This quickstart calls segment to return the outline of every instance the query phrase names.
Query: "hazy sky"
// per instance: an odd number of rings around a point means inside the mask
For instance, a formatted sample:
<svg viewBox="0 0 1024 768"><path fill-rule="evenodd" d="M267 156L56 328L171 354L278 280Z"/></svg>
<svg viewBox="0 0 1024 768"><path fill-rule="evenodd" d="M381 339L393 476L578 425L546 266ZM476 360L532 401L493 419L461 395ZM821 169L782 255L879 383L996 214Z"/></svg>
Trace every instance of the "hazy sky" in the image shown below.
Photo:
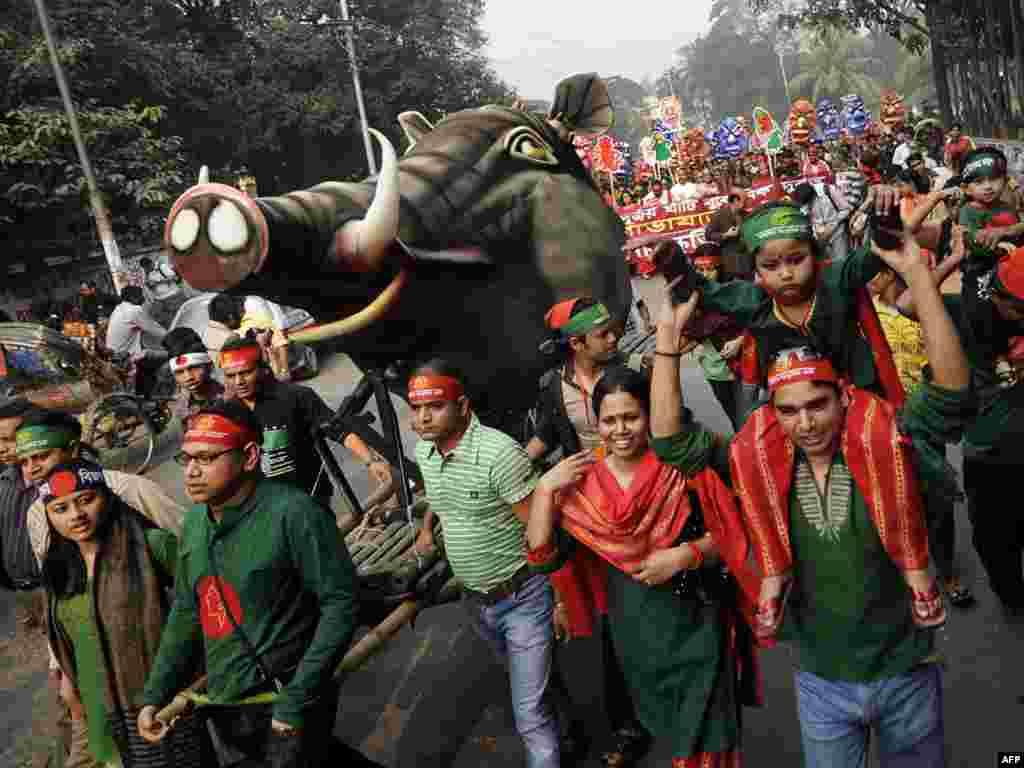
<svg viewBox="0 0 1024 768"><path fill-rule="evenodd" d="M656 76L670 65L674 50L695 37L706 28L712 0L684 0L680 2L659 4L634 0L618 3L572 0L488 0L483 26L490 39L489 54L499 75L527 99L550 99L559 80L576 72L596 71L603 75L624 75L638 80L647 75ZM606 11L608 7L628 8L632 13Z"/></svg>

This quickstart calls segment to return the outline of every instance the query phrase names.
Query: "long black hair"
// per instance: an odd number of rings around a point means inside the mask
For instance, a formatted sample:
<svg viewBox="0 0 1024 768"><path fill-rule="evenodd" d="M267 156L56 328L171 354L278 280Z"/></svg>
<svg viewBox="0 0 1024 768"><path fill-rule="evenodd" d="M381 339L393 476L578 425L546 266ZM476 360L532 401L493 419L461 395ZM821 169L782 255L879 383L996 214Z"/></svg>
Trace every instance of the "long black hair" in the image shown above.
<svg viewBox="0 0 1024 768"><path fill-rule="evenodd" d="M619 392L623 392L631 395L639 402L644 412L649 416L650 412L650 380L641 373L626 366L618 365L606 370L595 386L592 396L592 403L595 415L600 416L600 408L606 396Z"/></svg>
<svg viewBox="0 0 1024 768"><path fill-rule="evenodd" d="M88 582L86 564L77 543L60 535L50 522L47 513L47 523L49 530L49 545L42 564L42 582L46 590L58 598L68 598L85 592ZM101 488L96 491L105 497L105 505L97 524L96 538L99 542L98 560L102 555L111 532L115 525L130 517L136 518L144 529L157 526L131 507L108 488ZM137 558L131 557L129 561L129 577L133 591L142 590L141 570Z"/></svg>

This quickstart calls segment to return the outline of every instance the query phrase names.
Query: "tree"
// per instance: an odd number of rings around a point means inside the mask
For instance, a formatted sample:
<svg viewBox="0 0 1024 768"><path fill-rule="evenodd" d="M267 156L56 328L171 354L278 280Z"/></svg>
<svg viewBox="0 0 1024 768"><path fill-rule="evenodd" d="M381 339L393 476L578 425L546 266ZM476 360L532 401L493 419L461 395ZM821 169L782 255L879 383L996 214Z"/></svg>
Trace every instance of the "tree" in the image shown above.
<svg viewBox="0 0 1024 768"><path fill-rule="evenodd" d="M664 73L659 81L659 93L666 93L673 89L684 101L684 114L693 115L708 128L726 117L749 114L753 106L763 106L777 113L785 113L789 109L776 48L776 29L769 24L765 25L750 13L743 0L716 0L711 9L710 19L711 25L707 33L676 51L677 65ZM789 69L795 64L795 57L787 56Z"/></svg>
<svg viewBox="0 0 1024 768"><path fill-rule="evenodd" d="M810 40L801 53L798 74L791 79L791 87L795 96L798 90L809 96L813 104L823 97L828 97L837 103L842 96L852 93L860 94L868 103L878 102L881 86L867 74L874 61L871 42L865 37L832 29L825 29L820 32L809 36Z"/></svg>
<svg viewBox="0 0 1024 768"><path fill-rule="evenodd" d="M612 104L615 109L615 120L610 133L615 139L629 143L635 156L637 155L640 141L650 132L649 109L648 103L651 96L650 90L640 83L622 76L611 76L606 79Z"/></svg>
<svg viewBox="0 0 1024 768"><path fill-rule="evenodd" d="M210 165L214 179L233 184L242 170L256 175L261 193L272 194L312 185L326 179L362 178L367 172L355 99L335 0L65 0L51 12L72 91L104 192L109 196L118 238L152 241L159 235L159 222L172 199L193 182L199 165ZM483 53L486 40L479 26L484 0L353 0L352 8L368 121L401 145L397 113L415 108L435 120L454 110L507 100L511 91L493 74ZM25 12L24 0L0 0L0 165L0 230L9 242L15 236L26 242L53 239L35 227L60 207L69 222L59 236L65 245L81 235L89 215L78 193L83 183L62 120L56 88L34 18Z"/></svg>
<svg viewBox="0 0 1024 768"><path fill-rule="evenodd" d="M100 246L88 206L88 195L70 132L70 126L60 102L45 43L20 8L20 13L4 13L0 34L0 75L5 86L0 97L0 230L11 254L37 250L84 252ZM160 130L166 113L164 106L140 99L110 99L109 73L96 83L95 59L101 50L90 36L68 36L62 41L58 54L71 81L84 141L90 155L99 186L111 214L115 231L131 240L158 236L163 212L185 181L181 139ZM132 58L126 55L126 72L133 70ZM89 32L90 23L84 21L80 33ZM97 3L100 14L104 4Z"/></svg>
<svg viewBox="0 0 1024 768"><path fill-rule="evenodd" d="M1019 1L997 3L990 0L805 0L803 7L786 17L788 22L816 28L835 27L851 30L882 29L914 53L930 52L937 96L945 122L962 121L972 132L1000 136L1024 131L1024 8ZM757 14L771 8L776 0L750 0L751 7Z"/></svg>

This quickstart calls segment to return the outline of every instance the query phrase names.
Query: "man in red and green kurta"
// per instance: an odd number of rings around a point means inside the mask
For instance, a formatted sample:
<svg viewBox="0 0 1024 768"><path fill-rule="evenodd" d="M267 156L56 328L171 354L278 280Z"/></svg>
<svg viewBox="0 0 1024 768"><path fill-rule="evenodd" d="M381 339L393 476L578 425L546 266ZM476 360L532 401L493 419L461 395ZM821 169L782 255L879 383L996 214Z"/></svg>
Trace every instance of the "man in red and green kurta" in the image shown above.
<svg viewBox="0 0 1024 768"><path fill-rule="evenodd" d="M934 657L933 627L945 618L940 595L930 578L920 573L927 565L927 540L919 496L924 483L941 483L947 476L942 456L929 446L954 440L970 414L967 363L955 329L917 246L909 242L901 252L875 252L900 273L913 291L924 327L933 375L898 411L875 395L839 380L833 363L811 352L786 353L785 364L771 371L771 402L754 414L730 446L730 473L741 500L744 534L750 538L764 577L756 630L792 643L800 656L796 680L805 764L811 768L863 766L867 749L864 721L876 723L882 759L899 756L902 765L932 768L944 766L940 673ZM714 455L715 436L695 430L681 431L678 355L686 340L680 338L696 300L663 311L659 322L652 405L653 448L664 462L689 467Z"/></svg>

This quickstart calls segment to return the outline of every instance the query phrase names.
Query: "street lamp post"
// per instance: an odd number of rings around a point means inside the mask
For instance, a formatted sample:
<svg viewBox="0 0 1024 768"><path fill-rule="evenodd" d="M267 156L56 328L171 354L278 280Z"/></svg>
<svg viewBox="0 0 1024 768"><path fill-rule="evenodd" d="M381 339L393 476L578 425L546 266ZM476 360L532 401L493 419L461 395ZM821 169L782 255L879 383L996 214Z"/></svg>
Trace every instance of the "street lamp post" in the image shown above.
<svg viewBox="0 0 1024 768"><path fill-rule="evenodd" d="M348 9L347 0L339 0L341 14L346 43L347 54L349 59L353 83L360 119L362 132L369 170L371 175L375 175L377 171L371 140L368 128L368 124L361 85L354 40L354 35Z"/></svg>

